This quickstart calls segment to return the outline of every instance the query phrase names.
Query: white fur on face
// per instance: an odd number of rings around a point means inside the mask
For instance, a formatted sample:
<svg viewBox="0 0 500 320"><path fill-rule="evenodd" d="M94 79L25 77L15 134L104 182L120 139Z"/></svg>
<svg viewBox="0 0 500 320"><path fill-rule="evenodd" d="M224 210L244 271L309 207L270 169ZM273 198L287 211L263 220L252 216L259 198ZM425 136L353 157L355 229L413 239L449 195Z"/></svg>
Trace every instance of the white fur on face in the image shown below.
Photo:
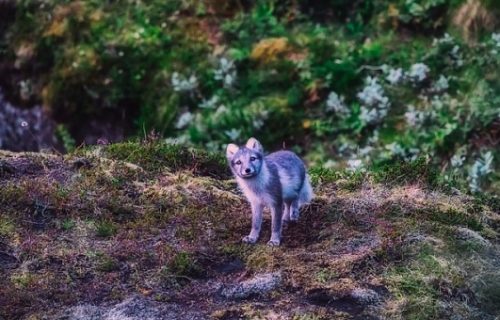
<svg viewBox="0 0 500 320"><path fill-rule="evenodd" d="M260 172L255 179L249 180L237 177L237 181L240 188L249 202L261 204L270 207L273 202L274 204L274 199L265 191L265 187L268 183L270 176L268 169L264 162ZM260 191L258 195L254 190Z"/></svg>

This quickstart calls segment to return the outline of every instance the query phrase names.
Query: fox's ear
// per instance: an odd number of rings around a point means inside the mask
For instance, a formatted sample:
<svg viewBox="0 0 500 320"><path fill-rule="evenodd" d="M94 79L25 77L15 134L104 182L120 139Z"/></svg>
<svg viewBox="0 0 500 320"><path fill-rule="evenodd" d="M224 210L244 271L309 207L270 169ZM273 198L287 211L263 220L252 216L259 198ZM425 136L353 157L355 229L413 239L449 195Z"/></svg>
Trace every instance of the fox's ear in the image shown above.
<svg viewBox="0 0 500 320"><path fill-rule="evenodd" d="M252 138L249 139L246 144L246 147L262 153L263 152L263 148L260 142L256 139L252 137Z"/></svg>
<svg viewBox="0 0 500 320"><path fill-rule="evenodd" d="M226 157L228 158L232 158L233 155L238 151L239 147L237 145L233 144L228 144L226 150Z"/></svg>

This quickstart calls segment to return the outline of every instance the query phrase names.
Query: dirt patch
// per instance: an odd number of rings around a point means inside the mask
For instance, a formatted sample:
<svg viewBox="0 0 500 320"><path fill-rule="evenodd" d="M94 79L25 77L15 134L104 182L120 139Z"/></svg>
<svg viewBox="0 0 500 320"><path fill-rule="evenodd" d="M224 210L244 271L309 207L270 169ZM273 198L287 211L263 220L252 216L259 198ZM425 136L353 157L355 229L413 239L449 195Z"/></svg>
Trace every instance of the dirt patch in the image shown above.
<svg viewBox="0 0 500 320"><path fill-rule="evenodd" d="M2 153L0 158L4 171L0 175L0 266L1 304L9 307L0 310L0 318L42 317L66 319L81 317L107 319L114 315L127 316L133 319L152 315L150 319L164 319L164 315L222 319L250 319L263 318L286 319L384 319L410 313L427 316L458 312L465 301L459 295L486 297L467 300L469 310L480 310L482 301L492 306L488 293L496 290L495 286L484 287L481 276L471 280L463 275L481 273L487 264L489 273L496 273L493 262L498 250L498 240L493 222L499 221L498 214L486 206L471 205L471 199L464 196L451 196L414 185L390 187L370 182L345 188L333 182L318 183L315 187L316 199L302 210L299 221L284 225L282 247L271 248L264 245L270 236L271 220L266 211L260 240L253 246L241 243L241 238L249 232L251 225L250 207L232 181L199 174L181 165L176 169L149 164L154 172L135 164L88 155L66 156ZM280 279L261 292L255 290L255 277L280 273ZM471 239L483 239L488 252L476 250ZM220 294L225 290L241 298L228 298ZM125 158L131 144L118 155ZM450 306L448 311L439 309L440 304ZM150 146L161 161L161 152ZM239 296L242 288L250 290ZM483 267L473 261L484 261ZM412 307L425 305L427 309Z"/></svg>

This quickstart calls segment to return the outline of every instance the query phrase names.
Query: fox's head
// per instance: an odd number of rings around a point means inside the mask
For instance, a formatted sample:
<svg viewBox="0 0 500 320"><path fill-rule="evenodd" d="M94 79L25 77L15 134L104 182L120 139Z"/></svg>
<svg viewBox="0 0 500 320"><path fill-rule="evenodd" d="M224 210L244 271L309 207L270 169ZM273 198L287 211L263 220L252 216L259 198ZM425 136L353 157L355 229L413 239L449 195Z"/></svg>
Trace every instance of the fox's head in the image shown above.
<svg viewBox="0 0 500 320"><path fill-rule="evenodd" d="M263 162L263 148L259 141L254 138L250 138L247 142L245 146L240 147L235 144L228 144L226 151L226 156L229 162L232 172L239 177L247 179L257 176L261 170Z"/></svg>

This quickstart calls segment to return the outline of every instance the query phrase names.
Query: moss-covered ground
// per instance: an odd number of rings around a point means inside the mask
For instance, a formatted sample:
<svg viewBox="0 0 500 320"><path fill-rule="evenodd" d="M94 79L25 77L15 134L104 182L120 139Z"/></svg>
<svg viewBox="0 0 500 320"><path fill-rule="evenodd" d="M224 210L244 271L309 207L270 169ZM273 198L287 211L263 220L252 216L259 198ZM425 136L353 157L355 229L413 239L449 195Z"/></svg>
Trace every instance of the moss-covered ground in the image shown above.
<svg viewBox="0 0 500 320"><path fill-rule="evenodd" d="M82 303L98 304L118 302L134 294L164 303L176 303L187 310L195 308L211 319L447 319L453 315L459 319L492 319L500 313L500 217L497 198L477 199L450 188L440 187L432 177L435 173L422 169L426 164L405 165L374 173L351 173L314 168L310 170L316 195L314 201L303 210L299 222L285 226L283 245L275 249L265 245L270 232L270 218L266 214L261 239L256 246L243 245L240 240L250 229L250 209L233 180L221 156L151 141L138 143L132 142L78 150L69 155L0 152L0 319L37 319L54 317L63 309ZM228 300L220 296L220 286L249 278L254 274L281 271L283 282L276 290L241 300ZM364 293L368 298L355 300L356 294Z"/></svg>

